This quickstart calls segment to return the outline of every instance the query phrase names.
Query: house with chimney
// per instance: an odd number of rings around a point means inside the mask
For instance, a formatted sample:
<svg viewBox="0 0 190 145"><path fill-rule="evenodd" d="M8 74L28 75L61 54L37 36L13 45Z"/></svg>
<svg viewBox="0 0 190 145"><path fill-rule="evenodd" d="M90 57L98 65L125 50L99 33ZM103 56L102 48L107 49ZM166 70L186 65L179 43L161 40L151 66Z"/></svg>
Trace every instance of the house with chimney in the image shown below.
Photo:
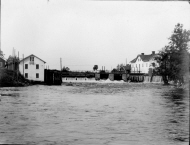
<svg viewBox="0 0 190 145"><path fill-rule="evenodd" d="M32 54L27 57L21 60L19 64L19 70L20 72L26 79L35 81L39 81L43 82L44 80L44 72L45 64L46 62L38 57Z"/></svg>
<svg viewBox="0 0 190 145"><path fill-rule="evenodd" d="M130 60L131 69L131 73L148 73L150 68L151 69L152 69L156 67L157 65L158 67L158 64L154 58L158 55L155 54L155 51L152 51L152 54L144 55L146 54L142 53L135 58L131 61Z"/></svg>

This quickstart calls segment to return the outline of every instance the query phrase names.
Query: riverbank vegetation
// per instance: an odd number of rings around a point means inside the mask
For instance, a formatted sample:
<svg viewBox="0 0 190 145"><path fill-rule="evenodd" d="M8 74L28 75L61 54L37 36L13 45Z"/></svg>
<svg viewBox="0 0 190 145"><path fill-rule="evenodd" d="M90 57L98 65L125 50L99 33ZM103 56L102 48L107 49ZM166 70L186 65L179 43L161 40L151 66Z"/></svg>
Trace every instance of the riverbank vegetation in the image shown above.
<svg viewBox="0 0 190 145"><path fill-rule="evenodd" d="M30 84L30 81L26 79L19 73L15 71L6 69L7 68L0 68L0 87L11 87L22 86L26 86Z"/></svg>
<svg viewBox="0 0 190 145"><path fill-rule="evenodd" d="M177 24L174 29L173 33L172 34L170 38L169 36L169 43L163 48L159 52L156 58L155 58L159 65L159 67L155 68L155 74L162 75L163 77L164 84L168 84L169 81L173 81L176 84L181 85L179 84L189 83L189 71L190 67L189 58L190 55L189 50L190 49L188 43L189 45L190 39L190 30L187 30L183 29L183 25L181 24Z"/></svg>

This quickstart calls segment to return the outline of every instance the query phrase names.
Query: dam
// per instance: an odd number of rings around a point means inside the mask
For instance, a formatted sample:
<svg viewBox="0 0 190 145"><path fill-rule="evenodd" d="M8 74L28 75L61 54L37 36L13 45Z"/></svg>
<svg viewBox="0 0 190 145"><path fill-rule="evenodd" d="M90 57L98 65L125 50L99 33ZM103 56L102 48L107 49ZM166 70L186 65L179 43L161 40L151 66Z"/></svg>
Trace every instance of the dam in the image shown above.
<svg viewBox="0 0 190 145"><path fill-rule="evenodd" d="M62 76L62 81L65 82L95 82L103 80L112 82L113 81L133 82L138 82L151 83L149 82L154 83L162 83L163 81L162 76L150 76L143 74L130 74L122 73L124 74L120 73L95 73L94 77L89 77L91 78L87 77L83 76L84 77L80 76L79 77L77 76L71 76L73 77L67 76Z"/></svg>

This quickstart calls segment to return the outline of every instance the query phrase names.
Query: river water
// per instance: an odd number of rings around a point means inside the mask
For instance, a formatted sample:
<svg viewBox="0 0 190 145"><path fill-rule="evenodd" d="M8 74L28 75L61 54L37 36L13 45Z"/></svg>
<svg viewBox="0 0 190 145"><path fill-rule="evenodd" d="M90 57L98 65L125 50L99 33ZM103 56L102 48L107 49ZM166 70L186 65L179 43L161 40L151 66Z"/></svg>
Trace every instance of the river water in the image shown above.
<svg viewBox="0 0 190 145"><path fill-rule="evenodd" d="M106 82L81 82L65 83L61 86L50 86L36 85L27 87L7 88L0 88L0 144L53 144L76 145L162 145L184 145L189 144L189 91L176 88L172 86L164 86L161 84L139 83L125 83L121 82L117 83L111 83L104 81Z"/></svg>

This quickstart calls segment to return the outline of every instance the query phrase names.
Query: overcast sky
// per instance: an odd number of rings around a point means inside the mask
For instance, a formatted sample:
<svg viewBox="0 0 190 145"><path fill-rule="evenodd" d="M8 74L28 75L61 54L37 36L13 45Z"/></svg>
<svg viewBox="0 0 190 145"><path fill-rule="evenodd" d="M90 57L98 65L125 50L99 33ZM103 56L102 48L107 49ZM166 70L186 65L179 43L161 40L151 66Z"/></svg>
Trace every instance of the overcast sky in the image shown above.
<svg viewBox="0 0 190 145"><path fill-rule="evenodd" d="M62 58L63 66L67 66L72 70L91 70L96 63L100 69L103 65L109 70L118 64L128 62L135 58L138 54L142 53L149 54L153 51L157 52L168 43L168 39L171 35L174 28L177 23L183 24L185 29L190 29L190 4L187 2L172 1L166 2L160 1L101 1L67 0L38 0L1 0L1 49L5 54L5 58L12 54L13 46L18 53L18 50L21 58L22 54L26 56L33 54L44 60L50 69L60 69L60 58Z"/></svg>

